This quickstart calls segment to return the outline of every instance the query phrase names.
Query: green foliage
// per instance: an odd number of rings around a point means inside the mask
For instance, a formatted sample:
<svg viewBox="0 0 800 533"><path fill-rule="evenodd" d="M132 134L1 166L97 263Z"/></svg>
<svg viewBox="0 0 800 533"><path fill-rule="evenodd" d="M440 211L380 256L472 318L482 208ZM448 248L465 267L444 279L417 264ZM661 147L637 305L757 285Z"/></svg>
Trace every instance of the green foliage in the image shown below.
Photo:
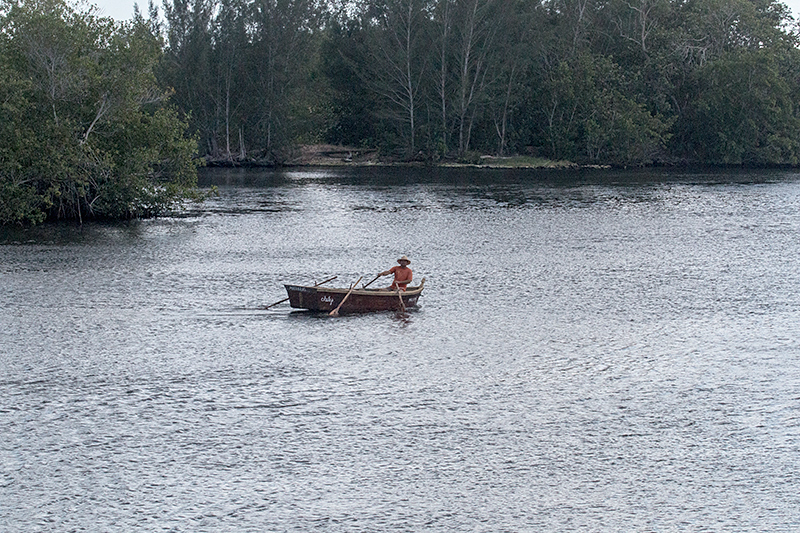
<svg viewBox="0 0 800 533"><path fill-rule="evenodd" d="M321 99L326 79L314 79L321 37L318 33L320 8L313 0L169 0L164 3L167 31L166 53L159 71L159 80L175 90L174 103L190 117L190 129L198 135L202 154L213 160L256 159L278 163L294 142L317 139L330 121L328 103Z"/></svg>
<svg viewBox="0 0 800 533"><path fill-rule="evenodd" d="M0 103L0 223L36 223L48 218L127 218L159 214L195 195L196 165L192 159L197 144L184 135L186 125L174 110L165 107L167 94L156 86L153 70L161 54L161 41L141 18L123 25L94 15L92 11L80 13L61 0L35 0L16 4L4 3L0 20Z"/></svg>
<svg viewBox="0 0 800 533"><path fill-rule="evenodd" d="M158 214L193 193L193 140L184 134L186 127L199 142L201 156L233 163L252 161L282 164L294 151L295 143L331 142L378 149L382 155L412 160L475 160L477 154L510 155L524 153L581 163L633 166L676 161L724 164L800 165L800 53L797 30L785 6L773 0L579 0L369 0L359 3L324 3L313 0L167 0L163 30L155 9L125 26L76 10L62 0L0 1L0 82L0 169L3 221L37 221L43 212L50 217L125 217ZM170 91L173 108L165 106Z"/></svg>
<svg viewBox="0 0 800 533"><path fill-rule="evenodd" d="M427 19L410 27L403 22L419 7L411 0L367 2L340 25L350 28L346 36L338 28L322 62L335 87L335 114L341 127L336 138L353 144L369 139L387 149L402 144L407 154L421 147L428 159L482 152L529 151L556 159L619 165L641 165L659 161L752 164L798 164L796 149L800 72L796 32L785 6L772 0L694 0L687 2L636 0L522 2L495 0L484 2L439 0L426 4Z"/></svg>
<svg viewBox="0 0 800 533"><path fill-rule="evenodd" d="M330 90L329 100L332 111L332 119L325 131L325 141L334 143L355 146L364 144L375 145L378 124L372 112L376 107L374 94L359 79L360 66L366 61L363 54L365 35L357 23L351 21L346 27L334 20L328 27L321 49L320 66L321 74L327 79Z"/></svg>
<svg viewBox="0 0 800 533"><path fill-rule="evenodd" d="M696 93L681 125L681 148L692 151L686 156L712 163L757 165L796 164L800 161L800 121L796 109L796 90L781 71L780 61L767 49L728 54L716 61L707 64L697 71ZM795 62L797 52L793 51Z"/></svg>
<svg viewBox="0 0 800 533"><path fill-rule="evenodd" d="M622 69L609 58L586 53L568 61L562 61L543 79L536 106L540 109L541 138L538 142L552 158L595 163L609 163L623 165L638 165L650 162L663 146L668 136L669 121L650 113L645 106L626 94L627 89Z"/></svg>

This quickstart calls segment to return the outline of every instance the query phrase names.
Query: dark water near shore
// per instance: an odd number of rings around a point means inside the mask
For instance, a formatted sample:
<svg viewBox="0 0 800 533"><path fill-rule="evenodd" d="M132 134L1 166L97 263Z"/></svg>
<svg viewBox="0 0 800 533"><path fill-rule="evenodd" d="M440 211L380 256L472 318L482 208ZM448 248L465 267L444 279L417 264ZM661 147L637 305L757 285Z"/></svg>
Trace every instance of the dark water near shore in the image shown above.
<svg viewBox="0 0 800 533"><path fill-rule="evenodd" d="M363 169L285 172L205 171L204 184L218 183L221 196L179 217L130 223L0 230L0 531L531 531L799 531L800 512L800 174L791 172L658 173L654 172L547 173ZM420 307L406 315L382 313L335 318L263 306L285 297L281 284L314 282L336 274L342 286L385 269L401 254L409 254L416 278L428 278Z"/></svg>

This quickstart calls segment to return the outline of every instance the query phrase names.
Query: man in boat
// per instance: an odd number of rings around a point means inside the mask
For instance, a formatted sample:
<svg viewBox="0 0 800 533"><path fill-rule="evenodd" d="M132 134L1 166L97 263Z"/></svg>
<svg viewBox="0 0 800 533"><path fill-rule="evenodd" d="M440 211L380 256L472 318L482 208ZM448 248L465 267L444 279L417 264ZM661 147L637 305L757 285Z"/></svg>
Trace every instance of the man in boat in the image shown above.
<svg viewBox="0 0 800 533"><path fill-rule="evenodd" d="M379 277L394 274L394 279L392 285L387 289L392 290L398 290L406 291L406 287L412 280L412 270L407 266L411 263L407 256L404 255L397 260L399 266L395 266L388 270L378 274Z"/></svg>

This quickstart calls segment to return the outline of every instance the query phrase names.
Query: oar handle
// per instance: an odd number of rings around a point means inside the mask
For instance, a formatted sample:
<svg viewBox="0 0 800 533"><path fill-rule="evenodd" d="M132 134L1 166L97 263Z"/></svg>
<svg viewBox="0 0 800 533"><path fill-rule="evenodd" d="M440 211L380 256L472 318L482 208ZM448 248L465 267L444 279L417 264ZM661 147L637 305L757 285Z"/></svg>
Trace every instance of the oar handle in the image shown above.
<svg viewBox="0 0 800 533"><path fill-rule="evenodd" d="M314 286L319 286L323 284L327 283L333 280L338 278L338 276L334 276L318 283L315 283Z"/></svg>
<svg viewBox="0 0 800 533"><path fill-rule="evenodd" d="M382 276L379 274L371 281L362 287L362 288L366 288L379 278Z"/></svg>

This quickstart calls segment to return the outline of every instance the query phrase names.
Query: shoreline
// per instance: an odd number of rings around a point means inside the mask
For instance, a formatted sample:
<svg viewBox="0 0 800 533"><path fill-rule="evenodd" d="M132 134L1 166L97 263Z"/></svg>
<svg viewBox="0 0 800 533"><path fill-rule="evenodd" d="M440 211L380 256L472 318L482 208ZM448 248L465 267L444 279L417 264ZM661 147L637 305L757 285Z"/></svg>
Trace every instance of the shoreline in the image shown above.
<svg viewBox="0 0 800 533"><path fill-rule="evenodd" d="M412 167L473 168L500 169L568 169L591 168L613 168L609 165L580 165L567 161L554 161L544 158L520 155L502 157L487 155L478 156L477 161L469 162L448 159L437 161L407 161L379 156L377 149L368 149L334 145L321 144L299 146L293 154L280 164L266 160L227 158L205 158L206 167L227 168L282 168L305 167L360 167L373 166Z"/></svg>
<svg viewBox="0 0 800 533"><path fill-rule="evenodd" d="M473 155L471 161L452 159L434 160L403 160L386 156L380 156L377 148L361 148L324 144L297 146L283 162L278 163L264 159L242 158L202 158L207 168L266 168L270 169L319 167L394 167L501 169L560 170L593 170L662 168L687 169L693 168L720 169L799 169L800 165L769 165L723 164L683 161L655 161L645 165L626 166L609 164L580 164L569 161L556 161L540 157L525 155L502 156L482 155Z"/></svg>

